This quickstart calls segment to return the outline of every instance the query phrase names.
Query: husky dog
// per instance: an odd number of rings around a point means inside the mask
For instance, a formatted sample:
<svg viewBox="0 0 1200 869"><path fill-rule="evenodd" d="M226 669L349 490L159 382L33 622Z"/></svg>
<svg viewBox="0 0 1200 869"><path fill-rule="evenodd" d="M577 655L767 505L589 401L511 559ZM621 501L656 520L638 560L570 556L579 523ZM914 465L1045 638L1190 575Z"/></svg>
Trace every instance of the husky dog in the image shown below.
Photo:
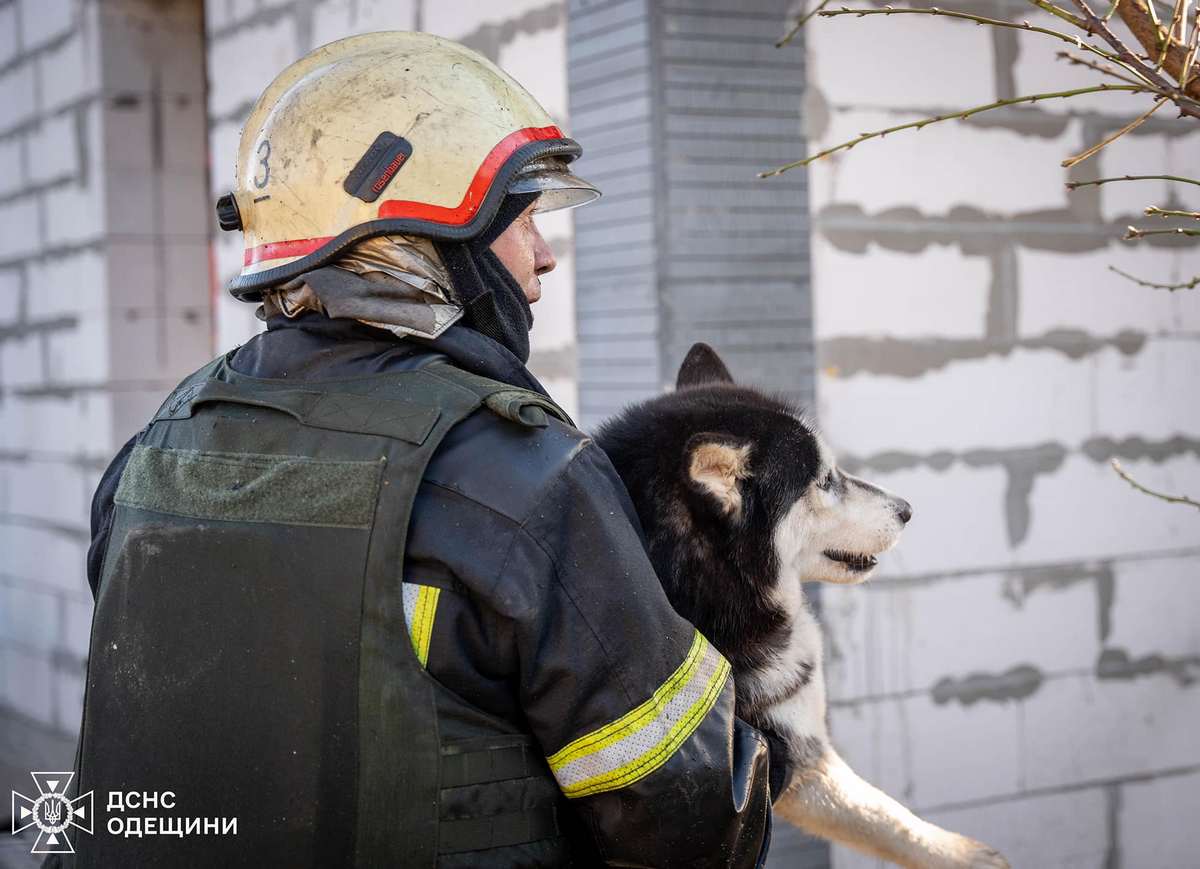
<svg viewBox="0 0 1200 869"><path fill-rule="evenodd" d="M892 547L911 516L910 504L893 494L839 470L827 446L793 408L758 391L734 384L725 365L709 346L696 343L681 366L676 392L630 407L603 426L596 437L627 486L643 524L653 564L675 609L699 628L731 662L737 689L737 712L745 721L778 734L788 747L794 770L790 785L774 806L775 813L805 830L897 864L924 869L998 869L1009 865L999 853L979 842L927 823L857 776L831 747L827 727L821 632L802 592L802 580L855 584L869 577L880 554Z"/></svg>

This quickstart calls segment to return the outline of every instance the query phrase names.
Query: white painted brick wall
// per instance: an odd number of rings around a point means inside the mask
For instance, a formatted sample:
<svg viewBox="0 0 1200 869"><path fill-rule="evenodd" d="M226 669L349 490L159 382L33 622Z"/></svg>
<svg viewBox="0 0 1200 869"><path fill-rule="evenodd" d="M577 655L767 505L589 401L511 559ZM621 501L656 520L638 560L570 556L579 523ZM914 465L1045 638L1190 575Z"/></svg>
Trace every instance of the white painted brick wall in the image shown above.
<svg viewBox="0 0 1200 869"><path fill-rule="evenodd" d="M58 602L56 597L40 590L8 585L0 585L0 643L16 643L34 650L48 652L57 646L59 630Z"/></svg>
<svg viewBox="0 0 1200 869"><path fill-rule="evenodd" d="M820 285L814 303L818 313L816 321L817 337L889 335L915 338L933 336L972 338L978 335L986 318L988 289L991 276L985 259L965 256L954 248L934 247L916 254L900 253L874 248L869 256L846 253L819 236L812 243L813 269L832 277ZM921 317L910 316L914 309L923 312Z"/></svg>
<svg viewBox="0 0 1200 869"><path fill-rule="evenodd" d="M1017 560L1035 562L1082 559L1194 547L1196 543L1195 517L1161 501L1141 495L1120 480L1108 466L1080 456L1069 456L1057 473L1038 477L1031 498L1032 525L1016 556ZM1200 491L1200 462L1193 456L1182 456L1159 463L1129 460L1121 461L1127 472L1152 487L1174 491Z"/></svg>
<svg viewBox="0 0 1200 869"><path fill-rule="evenodd" d="M45 209L46 241L50 246L79 244L100 241L107 229L104 199L99 195L103 189L98 183L98 179L90 179L87 187L75 184L49 190L43 194L43 204Z"/></svg>
<svg viewBox="0 0 1200 869"><path fill-rule="evenodd" d="M19 49L17 20L17 5L13 2L0 8L0 64L5 64L15 56Z"/></svg>
<svg viewBox="0 0 1200 869"><path fill-rule="evenodd" d="M0 380L7 389L25 387L40 383L44 376L44 368L41 358L39 340L36 336L26 335L21 337L11 338L0 345Z"/></svg>
<svg viewBox="0 0 1200 869"><path fill-rule="evenodd" d="M0 273L0 329L12 323L17 319L20 305L22 277L20 271L16 269L2 269Z"/></svg>
<svg viewBox="0 0 1200 869"><path fill-rule="evenodd" d="M955 702L936 704L926 694L912 697L833 707L830 711L830 726L834 745L859 775L910 806L919 808L1015 793L1021 787L1022 747L1020 726L1021 710L1016 702L980 702L966 708Z"/></svg>
<svg viewBox="0 0 1200 869"><path fill-rule="evenodd" d="M36 111L35 100L33 67L28 64L20 64L0 75L0 104L6 108L0 118L0 132L29 121Z"/></svg>
<svg viewBox="0 0 1200 869"><path fill-rule="evenodd" d="M1040 587L1026 595L1017 574L979 574L943 579L916 586L877 581L869 589L830 587L822 590L823 621L839 656L827 665L830 698L850 701L871 696L929 690L945 677L960 679L974 673L1000 674L1022 664L1050 673L1076 672L1092 669L1100 653L1098 596L1095 581L1083 579L1062 587Z"/></svg>
<svg viewBox="0 0 1200 869"><path fill-rule="evenodd" d="M8 466L8 512L18 516L50 523L61 523L81 531L89 527L89 511L91 491L87 489L87 478L83 469L71 464L47 461Z"/></svg>
<svg viewBox="0 0 1200 869"><path fill-rule="evenodd" d="M44 655L33 653L20 648L5 644L0 646L0 706L6 706L37 721L53 722L53 706L54 676L49 658Z"/></svg>
<svg viewBox="0 0 1200 869"><path fill-rule="evenodd" d="M1083 790L993 803L978 807L931 813L930 820L945 827L977 838L1000 849L1015 867L1061 867L1065 869L1094 869L1104 865L1108 845L1106 828L1107 804L1103 791L1096 789ZM1147 864L1125 861L1124 866L1140 868Z"/></svg>
<svg viewBox="0 0 1200 869"><path fill-rule="evenodd" d="M36 250L39 245L38 228L38 208L36 199L32 197L23 197L0 204L0 261L19 258L28 255Z"/></svg>
<svg viewBox="0 0 1200 869"><path fill-rule="evenodd" d="M1179 657L1200 656L1200 633L1197 629L1195 616L1200 609L1200 556L1191 556L1145 559L1117 564L1115 570L1115 599L1118 605L1114 607L1111 633L1107 641L1109 647L1123 649L1134 659L1155 653Z"/></svg>
<svg viewBox="0 0 1200 869"><path fill-rule="evenodd" d="M25 186L25 180L22 176L22 169L23 163L22 152L23 144L22 137L18 134L0 140L0 165L5 166L5 171L0 174L0 198L19 190Z"/></svg>
<svg viewBox="0 0 1200 869"><path fill-rule="evenodd" d="M43 184L75 177L80 170L76 120L72 113L42 120L28 137L28 175L30 183Z"/></svg>
<svg viewBox="0 0 1200 869"><path fill-rule="evenodd" d="M75 23L77 4L71 0L18 0L20 8L21 34L22 44L26 50L36 49L40 45L68 34Z"/></svg>
<svg viewBox="0 0 1200 869"><path fill-rule="evenodd" d="M1140 869L1172 869L1194 864L1200 833L1196 828L1196 819L1200 817L1200 772L1141 783L1135 783L1123 786L1120 792L1118 834L1123 865Z"/></svg>
<svg viewBox="0 0 1200 869"><path fill-rule="evenodd" d="M1055 867L1059 869L1096 869L1104 864L1107 851L1106 831L1107 805L1104 793L1099 788L1082 791L992 802L982 806L930 813L927 818L945 828L976 838L1000 849L1015 867ZM846 848L834 847L833 854L834 869L887 869L891 865L859 854ZM1125 863L1139 868L1153 864Z"/></svg>
<svg viewBox="0 0 1200 869"><path fill-rule="evenodd" d="M924 455L940 449L959 451L976 447L1029 445L1056 441L1072 445L1100 433L1120 438L1137 434L1151 440L1161 440L1182 432L1200 431L1200 405L1173 399L1186 392L1188 381L1200 357L1196 343L1177 339L1152 339L1134 359L1111 346L1076 361L1055 349L1024 349L956 362L931 370L921 378L862 375L821 378L821 413L824 426L838 433L836 443L840 450L864 457L895 449ZM981 392L979 384L988 383L991 389Z"/></svg>
<svg viewBox="0 0 1200 869"><path fill-rule="evenodd" d="M1122 244L1120 222L1137 220L1144 205L1166 202L1169 185L1152 181L1066 193L1064 180L1130 173L1200 174L1200 133L1171 137L1152 125L1104 150L1070 177L1058 163L1144 110L1146 99L1106 95L994 116L995 128L950 122L872 142L812 167L810 207L818 217L813 259L819 359L829 367L819 381L820 420L830 440L843 452L885 459L898 450L926 458L944 448L940 466L862 473L914 502L914 519L870 588L825 590L831 695L862 701L833 710L835 740L895 795L925 806L947 799L930 818L999 846L1016 866L1187 866L1199 843L1172 803L1192 779L1154 778L1164 769L1197 764L1196 690L1161 672L1124 680L1096 678L1102 649L1148 666L1197 654L1193 593L1197 539L1194 512L1153 501L1125 486L1107 466L1106 452L1118 452L1131 474L1172 492L1200 492L1199 419L1193 403L1197 309L1192 298L1134 286L1106 269L1110 264L1148 280L1171 283L1200 273L1200 256L1193 250ZM913 18L814 21L807 31L809 66L821 98L810 103L832 114L808 153L877 127L994 99L1006 76L986 28ZM963 709L960 731L944 732L927 694L931 681L977 673L997 675L1019 664L1035 667L1046 680L1024 701L982 701ZM1016 33L1020 54L1011 74L1017 94L1095 84L1094 74L1062 66L1049 39ZM1057 350L1014 347L1013 343L1068 329L1090 342L1127 330L1149 338L1129 356L1109 346L1072 359ZM904 376L851 370L872 352L890 366L928 350L914 343L925 336L960 341L943 365ZM1063 459L1035 476L1029 493L1014 502L1001 459L1041 444ZM957 741L966 739L1017 777L1005 783L993 768L957 777ZM1018 566L1071 569L1083 578L1023 588L1033 573ZM924 765L922 744L932 729L952 748L948 764ZM955 64L926 64L921 44L953 45ZM957 223L953 210L963 205L997 216L995 224ZM1035 217L1043 229L1013 234L1006 218ZM878 865L836 848L837 867ZM1148 777L1146 784L1086 785L1113 777ZM899 339L882 351L858 340L866 335ZM880 237L916 251L900 255L869 242ZM1000 10L1043 25L1050 16ZM1183 202L1200 201L1194 189L1175 187ZM1013 518L1029 520L1023 535L1013 533ZM887 576L927 578L890 586ZM1157 458L1140 458L1147 441ZM992 355L974 358L987 341Z"/></svg>
<svg viewBox="0 0 1200 869"><path fill-rule="evenodd" d="M106 259L99 250L83 249L75 252L35 260L28 265L28 281L34 291L30 293L28 301L29 318L36 321L101 311L107 307L108 301L106 290Z"/></svg>
<svg viewBox="0 0 1200 869"><path fill-rule="evenodd" d="M807 35L810 80L819 88L827 101L835 105L870 105L892 108L922 106L967 107L992 99L991 60L993 49L988 31L958 22L903 16L889 18L854 19L850 18L816 19ZM939 45L939 63L929 63L927 54L912 47L930 43ZM795 44L784 50L799 51ZM959 74L947 75L946 70L956 70Z"/></svg>
<svg viewBox="0 0 1200 869"><path fill-rule="evenodd" d="M39 78L41 89L41 108L43 112L52 112L94 96L98 93L101 80L99 47L93 29L78 32L59 46L38 54Z"/></svg>
<svg viewBox="0 0 1200 869"><path fill-rule="evenodd" d="M1163 771L1200 764L1200 744L1195 723L1200 719L1200 690L1183 690L1169 675L1159 674L1126 681L1111 680L1097 681L1090 676L1065 677L1023 701L1023 731L1022 762L1026 786L1033 788L1051 788L1079 782Z"/></svg>
<svg viewBox="0 0 1200 869"><path fill-rule="evenodd" d="M1200 307L1191 302L1185 294L1148 290L1109 270L1112 266L1141 279L1159 283L1173 283L1189 279L1195 269L1194 257L1141 244L1115 243L1097 251L1066 256L1054 252L1024 249L1017 251L1018 279L1021 290L1019 309L1019 333L1023 336L1038 336L1056 329L1085 329L1094 335L1112 335L1126 329L1153 334L1164 331L1195 331L1200 325Z"/></svg>
<svg viewBox="0 0 1200 869"><path fill-rule="evenodd" d="M211 77L208 103L210 115L224 117L243 106L249 106L281 70L298 57L299 48L295 22L293 16L281 15L272 21L247 27L211 44L208 59L209 68L214 73ZM230 157L215 154L214 163L219 166ZM239 124L244 120L244 116L237 119Z"/></svg>
<svg viewBox="0 0 1200 869"><path fill-rule="evenodd" d="M110 399L103 393L83 392L69 398L53 395L25 398L10 397L0 404L0 450L19 452L36 451L62 455L87 455L106 461L119 445L111 442L112 412Z"/></svg>
<svg viewBox="0 0 1200 869"><path fill-rule="evenodd" d="M312 42L313 48L347 36L382 30L411 30L415 25L416 3L412 0L324 0L314 9Z"/></svg>
<svg viewBox="0 0 1200 869"><path fill-rule="evenodd" d="M818 191L842 201L858 202L870 214L892 208L915 207L928 215L943 215L955 206L969 206L985 212L1010 214L1046 208L1063 208L1067 205L1066 172L1058 164L1068 154L1081 149L1079 126L1071 123L1059 138L1049 140L1026 137L1010 130L985 128L958 121L946 121L919 130L902 131L860 144L829 159ZM883 129L929 116L926 110L891 111L855 110L836 113L819 145L825 148L854 138L864 132ZM882 164L886 164L886 180L880 178ZM1022 177L1022 184L1011 183L1013 177Z"/></svg>

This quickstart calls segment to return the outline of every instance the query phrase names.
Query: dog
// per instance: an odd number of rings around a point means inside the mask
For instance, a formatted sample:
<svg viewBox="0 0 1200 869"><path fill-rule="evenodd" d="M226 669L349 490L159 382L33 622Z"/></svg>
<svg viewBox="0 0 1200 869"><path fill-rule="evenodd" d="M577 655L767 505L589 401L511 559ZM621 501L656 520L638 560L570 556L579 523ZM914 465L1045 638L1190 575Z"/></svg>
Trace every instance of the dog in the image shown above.
<svg viewBox="0 0 1200 869"><path fill-rule="evenodd" d="M926 822L855 774L833 749L828 735L821 630L805 599L801 582L862 583L874 570L879 555L894 546L913 512L907 501L841 470L815 429L788 403L734 383L725 364L707 344L695 344L680 367L675 392L631 406L601 426L595 437L628 489L643 525L650 557L671 603L730 660L737 690L737 715L754 726L775 732L784 742L794 771L789 784L774 806L774 813L808 832L903 866L927 869L1000 869L1010 864L993 848Z"/></svg>

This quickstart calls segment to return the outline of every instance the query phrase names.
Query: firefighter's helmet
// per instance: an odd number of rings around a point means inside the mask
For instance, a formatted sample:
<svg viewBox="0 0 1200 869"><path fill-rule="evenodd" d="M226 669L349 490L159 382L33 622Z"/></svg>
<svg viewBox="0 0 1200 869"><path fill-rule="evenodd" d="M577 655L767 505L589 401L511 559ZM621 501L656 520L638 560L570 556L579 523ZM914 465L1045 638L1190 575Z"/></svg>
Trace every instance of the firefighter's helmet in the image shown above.
<svg viewBox="0 0 1200 869"><path fill-rule="evenodd" d="M507 192L541 192L538 210L572 207L597 198L599 190L568 172L567 164L582 150L517 82L481 55L455 42L418 32L380 32L351 37L320 47L284 70L258 99L241 133L235 191L217 200L218 217L223 230L242 229L245 249L243 269L228 287L241 300L258 301L262 290L327 263L362 239L385 234L412 234L444 241L467 241L485 230Z"/></svg>

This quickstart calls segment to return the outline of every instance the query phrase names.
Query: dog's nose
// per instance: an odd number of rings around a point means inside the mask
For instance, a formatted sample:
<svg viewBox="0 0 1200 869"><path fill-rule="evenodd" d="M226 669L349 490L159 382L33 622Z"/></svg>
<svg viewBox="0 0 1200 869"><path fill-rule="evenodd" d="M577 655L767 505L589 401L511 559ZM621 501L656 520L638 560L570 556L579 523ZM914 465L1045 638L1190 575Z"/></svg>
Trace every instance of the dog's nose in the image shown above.
<svg viewBox="0 0 1200 869"><path fill-rule="evenodd" d="M912 516L912 509L910 504L903 500L898 500L895 506L897 516L902 524L907 524L910 520Z"/></svg>

